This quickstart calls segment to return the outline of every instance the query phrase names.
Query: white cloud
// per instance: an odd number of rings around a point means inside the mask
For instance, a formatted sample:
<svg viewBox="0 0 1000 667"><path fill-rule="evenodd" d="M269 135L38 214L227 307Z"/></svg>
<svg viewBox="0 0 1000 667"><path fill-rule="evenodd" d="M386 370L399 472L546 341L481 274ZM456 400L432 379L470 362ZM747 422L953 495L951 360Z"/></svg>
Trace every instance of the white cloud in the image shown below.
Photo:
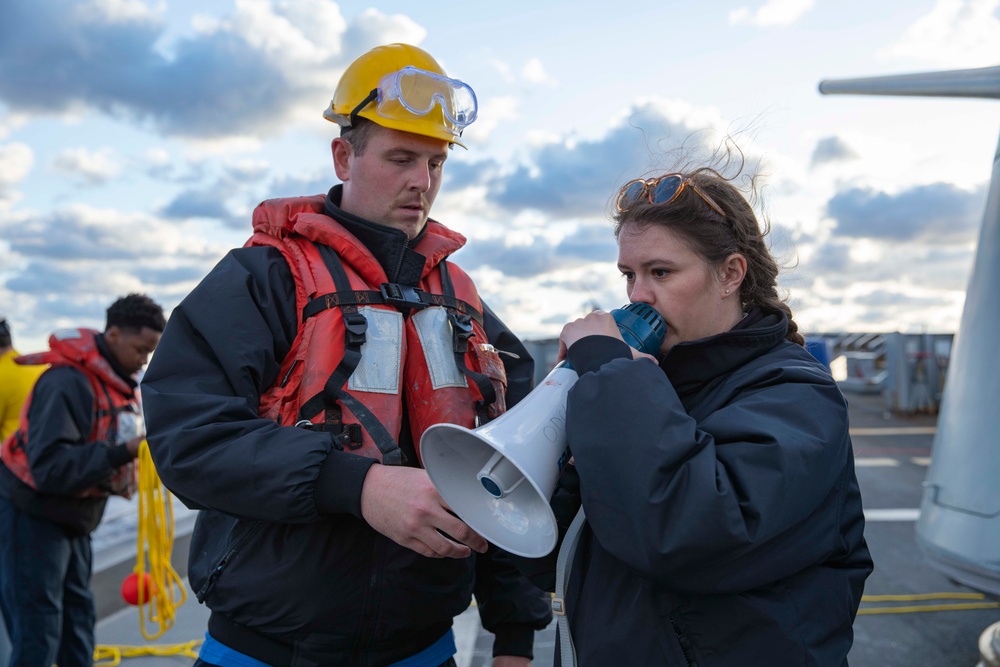
<svg viewBox="0 0 1000 667"><path fill-rule="evenodd" d="M26 177L31 170L34 160L34 154L30 147L22 143L10 143L8 144L0 144L0 202L13 197L10 188Z"/></svg>
<svg viewBox="0 0 1000 667"><path fill-rule="evenodd" d="M476 122L471 125L463 135L468 141L467 146L473 143L484 144L494 129L501 123L507 123L519 117L519 107L518 100L512 96L499 96L480 101L479 113Z"/></svg>
<svg viewBox="0 0 1000 667"><path fill-rule="evenodd" d="M1 253L0 270L9 272L0 288L0 312L17 313L23 325L18 327L19 345L25 349L39 349L50 331L66 326L89 326L92 317L97 317L117 295L132 291L146 292L168 309L180 301L230 248L240 244L246 237L246 231L223 238L201 223L166 219L145 213L74 204L42 213L18 211L0 217L0 236L7 244L6 252Z"/></svg>
<svg viewBox="0 0 1000 667"><path fill-rule="evenodd" d="M522 76L525 81L534 84L555 84L556 82L553 78L548 75L540 59L536 58L531 58L524 66L522 70Z"/></svg>
<svg viewBox="0 0 1000 667"><path fill-rule="evenodd" d="M360 14L348 32L349 46L355 46L358 53L380 44L399 42L418 45L427 37L427 30L406 15L401 14L387 15L374 8L369 8Z"/></svg>
<svg viewBox="0 0 1000 667"><path fill-rule="evenodd" d="M84 19L123 23L128 23L138 21L158 21L164 10L162 3L153 9L141 0L90 0L90 2L80 5L77 10L80 17Z"/></svg>
<svg viewBox="0 0 1000 667"><path fill-rule="evenodd" d="M284 63L315 66L340 55L343 37L347 27L337 4L318 0L304 0L298 3L274 2L267 0L237 0L235 13L231 19L219 22L216 27L220 31L240 35L253 47L265 53L270 60Z"/></svg>
<svg viewBox="0 0 1000 667"><path fill-rule="evenodd" d="M557 80L550 75L539 58L534 57L527 60L520 69L519 78L515 75L514 70L509 63L498 59L490 59L490 64L499 75L502 81L507 84L516 84L521 82L533 85L557 85Z"/></svg>
<svg viewBox="0 0 1000 667"><path fill-rule="evenodd" d="M269 11L263 12L268 15L280 14L281 20L285 21L298 33L311 44L317 53L327 56L342 56L343 44L340 37L346 33L348 25L340 11L338 4L327 0L281 0ZM274 32L274 26L265 24L260 27L266 31Z"/></svg>
<svg viewBox="0 0 1000 667"><path fill-rule="evenodd" d="M791 25L814 6L814 0L768 0L764 5L754 10L742 7L730 12L729 17L730 24L748 23L762 27Z"/></svg>
<svg viewBox="0 0 1000 667"><path fill-rule="evenodd" d="M171 157L169 151L163 148L157 147L147 149L144 154L144 163L150 168L161 168L169 166L171 162Z"/></svg>
<svg viewBox="0 0 1000 667"><path fill-rule="evenodd" d="M35 115L62 115L79 109L92 109L114 118L140 123L165 135L201 139L224 137L260 138L281 133L305 117L312 124L351 58L378 45L396 41L420 44L427 31L408 17L367 9L349 22L342 17L339 4L323 0L237 0L231 13L221 18L201 15L191 20L192 32L171 42L167 50L161 42L168 33L164 19L127 0L107 0L77 8L71 0L52 0L44 5L26 2L14 16L16 22L0 41L0 95L10 111ZM23 75L24 59L44 62L31 77Z"/></svg>
<svg viewBox="0 0 1000 667"><path fill-rule="evenodd" d="M24 114L10 114L0 114L0 141L7 139L11 131L15 130L29 122L30 122L30 117Z"/></svg>
<svg viewBox="0 0 1000 667"><path fill-rule="evenodd" d="M1000 0L938 0L932 10L909 27L898 42L877 54L881 57L900 58L926 63L930 66L946 68L970 68L996 65L1000 49L1000 18L998 14Z"/></svg>
<svg viewBox="0 0 1000 667"><path fill-rule="evenodd" d="M221 22L203 19L202 24L227 35L239 36L264 55L267 61L276 65L288 84L301 94L286 99L285 110L291 124L313 125L322 109L317 106L332 96L337 82L349 62L345 54L357 55L378 45L398 42L419 45L426 37L426 30L404 14L388 15L374 8L366 9L349 24L344 18L337 3L321 0L237 0L235 13L231 19Z"/></svg>
<svg viewBox="0 0 1000 667"><path fill-rule="evenodd" d="M84 148L71 148L63 151L52 161L52 169L69 177L80 184L92 186L102 185L118 176L121 170L121 163L116 153L112 149L106 148L91 150Z"/></svg>

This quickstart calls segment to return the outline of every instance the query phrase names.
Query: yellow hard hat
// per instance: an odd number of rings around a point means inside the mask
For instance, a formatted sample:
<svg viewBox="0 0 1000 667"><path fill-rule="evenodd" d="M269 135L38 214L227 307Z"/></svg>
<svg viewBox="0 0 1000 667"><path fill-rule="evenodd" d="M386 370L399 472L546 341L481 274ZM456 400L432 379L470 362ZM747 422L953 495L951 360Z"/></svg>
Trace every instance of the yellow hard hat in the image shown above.
<svg viewBox="0 0 1000 667"><path fill-rule="evenodd" d="M448 78L438 63L426 51L411 45L397 43L377 47L357 58L345 71L339 82L331 102L323 114L326 119L346 127L352 125L356 117L365 118L383 127L439 139L465 147L460 140L462 131L476 119L478 108L475 93L469 85L456 79Z"/></svg>

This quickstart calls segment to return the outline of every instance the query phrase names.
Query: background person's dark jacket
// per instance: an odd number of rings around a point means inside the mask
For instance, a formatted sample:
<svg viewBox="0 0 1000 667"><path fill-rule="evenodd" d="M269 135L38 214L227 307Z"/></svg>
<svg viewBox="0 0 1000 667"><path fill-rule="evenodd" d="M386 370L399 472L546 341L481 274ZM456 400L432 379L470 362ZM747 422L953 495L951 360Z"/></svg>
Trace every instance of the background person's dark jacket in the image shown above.
<svg viewBox="0 0 1000 667"><path fill-rule="evenodd" d="M384 665L414 654L442 636L468 604L474 589L484 627L496 634L494 654L531 655L535 631L550 621L548 597L528 582L500 552L458 560L425 558L379 534L361 519L360 490L372 461L332 447L331 434L275 425L257 415L258 398L275 380L296 332L298 317L291 271L277 250L265 246L233 250L174 311L142 384L151 451L163 481L183 502L200 511L191 546L188 577L198 598L213 610L209 628L214 637L235 649L274 665L287 664L293 652L301 664ZM405 234L345 214L336 207L340 188L334 188L328 210L389 266L421 267L423 263L407 256ZM517 338L488 310L484 313L487 335L497 348L520 356L504 356L508 379L508 407L529 392L534 363ZM199 476L179 474L174 462L199 460ZM416 461L412 443L401 437L400 445L410 462ZM388 274L399 283L415 284L411 276Z"/></svg>
<svg viewBox="0 0 1000 667"><path fill-rule="evenodd" d="M107 496L77 498L79 493L110 477L115 470L132 459L124 444L90 440L95 420L95 399L90 382L82 371L69 367L47 369L39 378L32 390L32 396L27 415L29 426L26 448L37 490L20 481L5 465L0 464L0 492L19 510L36 518L44 519L62 525L71 535L86 535L94 530L102 518L107 502ZM98 348L120 377L134 387L136 382L113 358L99 335L97 341Z"/></svg>
<svg viewBox="0 0 1000 667"><path fill-rule="evenodd" d="M643 665L718 667L838 667L844 664L853 639L852 624L872 562L863 536L864 518L854 468L845 400L830 374L800 346L784 341L788 321L782 313L756 314L730 332L673 347L659 367L646 360L633 360L625 343L606 336L585 337L571 347L567 356L581 376L568 396L567 426L587 520L566 592L570 623L580 667ZM572 515L573 471L556 494L563 525ZM543 566L545 576L534 579L551 590L554 584L553 556L544 563L527 561L526 570Z"/></svg>

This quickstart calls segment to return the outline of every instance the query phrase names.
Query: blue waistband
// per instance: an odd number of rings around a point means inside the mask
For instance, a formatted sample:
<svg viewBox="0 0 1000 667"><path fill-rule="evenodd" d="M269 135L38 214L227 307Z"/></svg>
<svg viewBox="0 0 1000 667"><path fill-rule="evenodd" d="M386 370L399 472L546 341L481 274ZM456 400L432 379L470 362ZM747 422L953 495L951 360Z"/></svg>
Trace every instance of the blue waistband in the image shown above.
<svg viewBox="0 0 1000 667"><path fill-rule="evenodd" d="M449 631L433 644L422 651L401 661L393 663L389 667L438 667L455 654L456 647L453 629L449 629Z"/></svg>
<svg viewBox="0 0 1000 667"><path fill-rule="evenodd" d="M210 634L206 633L199 655L202 661L221 667L270 667L268 664L246 655L227 646L214 639ZM433 644L420 652L401 661L394 663L389 667L438 667L455 654L456 648L453 630L450 630Z"/></svg>
<svg viewBox="0 0 1000 667"><path fill-rule="evenodd" d="M268 664L239 652L219 642L206 632L205 639L200 649L199 656L202 661L221 667L270 667Z"/></svg>

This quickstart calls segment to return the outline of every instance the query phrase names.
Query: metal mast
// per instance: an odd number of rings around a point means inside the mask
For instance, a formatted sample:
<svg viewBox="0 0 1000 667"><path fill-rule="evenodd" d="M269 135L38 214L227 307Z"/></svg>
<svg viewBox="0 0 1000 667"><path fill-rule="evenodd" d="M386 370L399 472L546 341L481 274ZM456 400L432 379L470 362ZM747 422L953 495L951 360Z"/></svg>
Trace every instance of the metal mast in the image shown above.
<svg viewBox="0 0 1000 667"><path fill-rule="evenodd" d="M961 319L951 355L932 452L932 461L925 483L920 516L916 529L919 543L934 566L951 578L981 591L1000 595L1000 408L1000 223L1000 146L998 142L984 216ZM1000 66L986 68L822 81L819 85L820 93L981 98L1000 99Z"/></svg>

